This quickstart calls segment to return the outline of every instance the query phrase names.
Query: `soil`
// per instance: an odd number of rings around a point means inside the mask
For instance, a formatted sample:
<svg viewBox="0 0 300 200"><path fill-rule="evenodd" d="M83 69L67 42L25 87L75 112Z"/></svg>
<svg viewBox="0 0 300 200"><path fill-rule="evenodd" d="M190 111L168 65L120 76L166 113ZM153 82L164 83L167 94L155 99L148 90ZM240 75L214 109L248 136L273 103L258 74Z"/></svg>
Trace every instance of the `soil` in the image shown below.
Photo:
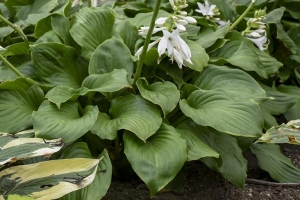
<svg viewBox="0 0 300 200"><path fill-rule="evenodd" d="M220 174L213 171L200 161L188 162L187 169L187 184L183 192L179 194L168 192L161 192L156 194L152 199L155 200L255 200L300 200L300 187L294 186L271 186L254 183L246 182L244 189L241 189L225 180ZM150 199L150 194L146 185L139 178L135 178L126 182L115 180L113 180L107 193L103 200L146 200ZM260 169L256 161L256 157L250 152L246 152L245 157L248 161L248 178L256 179L271 182L275 182L269 177L268 173ZM300 168L300 146L292 145L281 145L282 153L291 158L294 165Z"/></svg>

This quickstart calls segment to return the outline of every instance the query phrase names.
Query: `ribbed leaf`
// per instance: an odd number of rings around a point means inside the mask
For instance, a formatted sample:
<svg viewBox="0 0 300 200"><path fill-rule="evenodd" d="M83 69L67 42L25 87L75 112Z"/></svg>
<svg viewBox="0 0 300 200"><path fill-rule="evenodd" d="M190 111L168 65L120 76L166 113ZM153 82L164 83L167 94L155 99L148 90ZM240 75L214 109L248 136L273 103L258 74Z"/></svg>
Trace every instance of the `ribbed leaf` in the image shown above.
<svg viewBox="0 0 300 200"><path fill-rule="evenodd" d="M214 157L218 158L219 154L215 151L203 141L200 135L203 134L203 130L206 130L195 123L190 119L188 119L176 126L176 129L186 141L187 143L187 152L188 154L187 161L198 160L201 158L206 157Z"/></svg>
<svg viewBox="0 0 300 200"><path fill-rule="evenodd" d="M251 151L256 155L258 162L259 166L264 170L267 171L274 180L281 182L294 183L292 182L299 183L300 181L300 169L299 169L292 164L291 160L283 155L280 151L280 149L278 145L272 144L253 144L251 147Z"/></svg>
<svg viewBox="0 0 300 200"><path fill-rule="evenodd" d="M143 98L144 98L150 101L155 104L159 105L161 107L165 117L170 112L175 108L179 101L180 97L180 93L175 84L172 83L167 81L165 82L156 82L151 85L150 86L145 78L140 78L136 83L139 90Z"/></svg>
<svg viewBox="0 0 300 200"><path fill-rule="evenodd" d="M197 43L190 40L188 40L187 43L191 51L192 58L191 56L191 58L192 64L187 62L184 62L185 65L190 68L196 71L200 72L204 69L203 68L207 66L209 60L209 56L208 55L202 47L198 44ZM200 58L202 59L199 59Z"/></svg>
<svg viewBox="0 0 300 200"><path fill-rule="evenodd" d="M118 97L112 100L111 105L109 112L109 116L104 113L99 113L98 118L94 126L91 130L92 133L97 134L100 138L105 139L114 139L116 135L117 130L125 129L134 133L139 138L144 141L156 132L160 126L162 122L162 118L160 116L160 111L155 105L144 99L140 96L136 95L126 95L128 96Z"/></svg>
<svg viewBox="0 0 300 200"><path fill-rule="evenodd" d="M79 115L78 110L79 105L75 102L67 102L61 105L61 108L59 109L53 104L46 100L43 103L37 111L33 113L33 125L36 137L52 139L50 138L62 138L67 143L71 142L79 138L91 129L97 119L98 112L98 108L93 106L87 106L83 111L82 116Z"/></svg>
<svg viewBox="0 0 300 200"><path fill-rule="evenodd" d="M82 54L88 61L95 50L99 44L112 37L114 24L115 19L112 11L106 8L102 9L96 8L97 9L89 8L84 8L77 12L74 16L74 22L72 28L70 29L70 33L73 38L82 48Z"/></svg>
<svg viewBox="0 0 300 200"><path fill-rule="evenodd" d="M126 45L122 42L116 38L112 38L112 39L107 40L98 46L92 56L89 65L89 74L100 74L109 73L113 71L115 69L125 69L128 73L129 77L131 77L133 69L133 60L132 60L130 51Z"/></svg>
<svg viewBox="0 0 300 200"><path fill-rule="evenodd" d="M149 187L151 196L152 196L159 191L169 183L176 175L182 167L186 159L186 143L184 139L182 139L179 133L177 133L175 128L166 124L162 124L162 125L158 131L144 142L137 137L131 132L125 132L124 137L125 153L127 157L133 168L138 175Z"/></svg>
<svg viewBox="0 0 300 200"><path fill-rule="evenodd" d="M236 101L229 97L222 91L214 91L196 90L191 94L187 100L184 99L180 101L180 107L183 113L187 116L191 118L198 124L202 126L209 126L219 131L238 136L253 137L257 137L261 136L263 124L263 120L260 108L259 108L258 104L251 100L245 101L246 102Z"/></svg>
<svg viewBox="0 0 300 200"><path fill-rule="evenodd" d="M28 127L32 126L32 112L37 110L39 106L44 100L44 94L41 88L30 79L22 78L18 78L13 81L8 81L1 83L0 88L0 131L5 132L11 133L15 133L28 128Z"/></svg>

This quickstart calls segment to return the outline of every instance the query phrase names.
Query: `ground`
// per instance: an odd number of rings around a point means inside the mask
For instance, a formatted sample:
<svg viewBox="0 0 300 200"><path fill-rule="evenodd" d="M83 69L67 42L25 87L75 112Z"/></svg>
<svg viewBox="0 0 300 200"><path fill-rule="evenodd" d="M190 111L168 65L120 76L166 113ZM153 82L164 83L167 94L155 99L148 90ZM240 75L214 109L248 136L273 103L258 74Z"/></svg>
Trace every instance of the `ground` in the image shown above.
<svg viewBox="0 0 300 200"><path fill-rule="evenodd" d="M188 162L187 169L187 184L182 194L176 194L169 192L162 192L155 195L152 199L155 200L270 200L300 200L300 187L293 186L289 187L285 186L270 186L247 182L243 190L228 182L219 174L206 167L206 165L199 161ZM103 200L146 200L150 199L149 191L146 185L142 181L137 178L135 178L130 181L123 182L121 181L113 180L111 186ZM261 170L257 164L255 156L248 151L244 154L248 161L248 177L266 181L273 182L266 171ZM292 159L294 165L300 168L300 146L292 145L282 145L281 148L283 153Z"/></svg>

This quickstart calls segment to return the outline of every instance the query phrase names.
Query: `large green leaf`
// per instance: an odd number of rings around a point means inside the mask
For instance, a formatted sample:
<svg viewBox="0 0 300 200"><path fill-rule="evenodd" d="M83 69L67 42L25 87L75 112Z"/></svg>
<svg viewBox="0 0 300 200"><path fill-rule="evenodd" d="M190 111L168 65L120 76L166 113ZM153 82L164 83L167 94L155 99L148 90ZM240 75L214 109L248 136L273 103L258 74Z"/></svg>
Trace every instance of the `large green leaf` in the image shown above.
<svg viewBox="0 0 300 200"><path fill-rule="evenodd" d="M45 138L49 139L54 138L63 138L66 143L71 142L79 138L91 129L97 119L98 112L98 108L93 106L89 106L85 107L81 114L82 116L79 115L78 110L79 105L75 102L67 102L61 105L61 108L59 109L53 104L46 100L43 103L36 112L33 113L33 126L37 137Z"/></svg>
<svg viewBox="0 0 300 200"><path fill-rule="evenodd" d="M87 200L96 199L94 200L100 199L105 195L110 185L112 176L112 167L109 155L107 150L104 150L100 156L98 157L102 159L100 163L99 163L95 178L93 182L89 185L86 187L76 191L68 194L61 198L59 199L62 200L73 200L78 199L83 200Z"/></svg>
<svg viewBox="0 0 300 200"><path fill-rule="evenodd" d="M202 72L203 68L207 66L209 60L209 56L208 55L202 47L198 44L197 43L190 40L188 40L187 43L191 51L191 58L192 64L188 62L185 61L184 64L188 67L196 71Z"/></svg>
<svg viewBox="0 0 300 200"><path fill-rule="evenodd" d="M99 44L112 37L115 17L114 17L113 13L110 9L104 8L103 9L99 8L84 8L77 12L74 16L74 22L72 28L70 29L70 33L73 38L82 48L82 54L88 61L95 50Z"/></svg>
<svg viewBox="0 0 300 200"><path fill-rule="evenodd" d="M125 129L134 133L139 138L144 141L158 130L162 122L162 118L160 116L160 110L155 105L138 95L126 95L128 96L118 97L112 100L111 105L109 112L109 116L104 113L99 113L98 118L94 126L91 130L92 133L97 134L100 138L105 139L114 139L116 135L117 130Z"/></svg>
<svg viewBox="0 0 300 200"><path fill-rule="evenodd" d="M296 86L294 86L288 85L290 86L283 85L279 85L277 88L277 90L288 95L289 96L294 96L296 99L296 103L291 107L284 113L285 118L289 121L292 120L300 119L300 88ZM300 52L300 49L299 50Z"/></svg>
<svg viewBox="0 0 300 200"><path fill-rule="evenodd" d="M136 83L139 90L143 98L144 98L150 101L155 104L159 105L161 107L165 117L170 112L175 108L179 101L180 97L180 93L175 84L172 83L167 81L168 82L156 82L150 85L148 83L146 79L144 78L140 78Z"/></svg>
<svg viewBox="0 0 300 200"><path fill-rule="evenodd" d="M197 43L201 46L206 49L207 48L211 46L219 39L223 39L227 32L228 32L228 28L229 28L227 24L226 26L225 26L221 28L216 31L206 35L203 37L202 37L195 42Z"/></svg>
<svg viewBox="0 0 300 200"><path fill-rule="evenodd" d="M176 129L186 141L187 143L187 161L198 160L201 158L206 157L214 157L218 158L219 154L204 142L203 141L200 135L203 134L203 130L205 129L196 124L190 119L188 119L176 126Z"/></svg>
<svg viewBox="0 0 300 200"><path fill-rule="evenodd" d="M253 144L251 147L251 151L256 155L258 162L259 166L264 170L267 171L274 180L281 182L294 183L292 182L299 183L300 181L300 169L299 169L293 165L290 159L286 157L280 152L280 148L278 145L272 144Z"/></svg>
<svg viewBox="0 0 300 200"><path fill-rule="evenodd" d="M273 10L266 15L266 19L265 22L269 24L275 24L277 28L277 35L276 33L277 38L281 40L290 51L294 54L296 54L297 50L297 47L295 43L294 42L284 30L283 26L281 23L281 19L284 13L285 9L286 8L283 7Z"/></svg>
<svg viewBox="0 0 300 200"><path fill-rule="evenodd" d="M131 77L133 70L133 61L131 57L131 54L129 50L124 43L119 40L115 38L114 38L107 40L98 46L92 56L89 65L89 74L100 74L109 73L113 71L115 69L125 69L128 73L129 77Z"/></svg>
<svg viewBox="0 0 300 200"><path fill-rule="evenodd" d="M44 94L41 88L35 83L30 79L22 78L18 78L13 81L5 81L0 84L0 131L5 132L11 133L15 133L25 129L32 126L32 112L38 109L39 105L43 102L44 98Z"/></svg>
<svg viewBox="0 0 300 200"><path fill-rule="evenodd" d="M77 142L72 144L65 149L64 150L61 155L59 159L77 158L92 158L92 156L88 146L85 142Z"/></svg>
<svg viewBox="0 0 300 200"><path fill-rule="evenodd" d="M66 194L87 186L93 181L97 171L97 166L100 160L98 159L74 158L72 159L54 160L42 162L34 164L17 166L6 169L0 172L0 192L6 197L12 194L17 194L30 197L36 199L56 199Z"/></svg>
<svg viewBox="0 0 300 200"><path fill-rule="evenodd" d="M32 21L33 18L34 20L36 22L31 24L35 24L37 21L49 15L51 10L52 10L58 5L57 0L49 0L45 2L44 1L36 0L34 1L32 1L32 3L23 7L17 12L16 17L17 21L20 20L27 20Z"/></svg>
<svg viewBox="0 0 300 200"><path fill-rule="evenodd" d="M86 62L82 58L77 56L74 48L62 44L56 43L39 43L31 46L32 54L32 59L34 63L36 73L39 77L41 82L45 85L49 87L54 87L58 85L63 85L68 86L74 88L79 88L83 80L87 75L87 69Z"/></svg>
<svg viewBox="0 0 300 200"><path fill-rule="evenodd" d="M139 38L138 33L137 27L132 24L127 20L123 20L125 21L120 21L116 26L116 27L115 31L118 36L118 38L121 38L132 54L134 54L135 46L136 43Z"/></svg>
<svg viewBox="0 0 300 200"><path fill-rule="evenodd" d="M262 137L257 140L257 142L274 143L286 143L300 145L300 120L293 120L285 124L281 124L280 126L276 126L269 129Z"/></svg>
<svg viewBox="0 0 300 200"><path fill-rule="evenodd" d="M134 170L138 175L148 186L150 190L150 195L152 196L159 191L169 183L176 175L182 167L186 160L187 153L186 152L186 142L181 137L174 127L164 124L162 124L159 130L152 136L145 141L140 140L136 135L130 132L125 132L124 137L125 153L130 163Z"/></svg>
<svg viewBox="0 0 300 200"><path fill-rule="evenodd" d="M225 44L222 48L217 51L213 52L213 56L211 59L212 62L215 63L223 64L227 62L233 65L241 68L247 71L254 71L259 75L264 78L267 78L267 74L257 54L253 49L249 48L248 47L247 43L243 41L230 41L229 43Z"/></svg>
<svg viewBox="0 0 300 200"><path fill-rule="evenodd" d="M254 101L259 102L267 100L266 93L257 82L257 81L244 71L237 69L232 69L225 66L208 65L203 71L195 80L194 85L201 89L208 90L222 90L229 96L236 100L243 101L251 99L256 100Z"/></svg>
<svg viewBox="0 0 300 200"><path fill-rule="evenodd" d="M267 95L267 97L271 97L274 98L262 103L261 105L269 114L276 115L282 114L284 113L296 103L299 97L295 94L291 94L287 92L284 93L278 90L276 89L278 88L272 88L265 85L261 84L262 88L266 91Z"/></svg>
<svg viewBox="0 0 300 200"><path fill-rule="evenodd" d="M69 19L60 15L54 15L52 16L51 17L51 25L53 30L64 42L64 44L68 45L72 45L73 41L73 40L69 32L70 29L72 25Z"/></svg>
<svg viewBox="0 0 300 200"><path fill-rule="evenodd" d="M60 150L64 144L61 139L47 140L47 141L43 139L39 138L31 138L23 137L23 135L28 135L29 133L33 133L33 130L26 131L20 132L19 133L12 135L8 133L1 133L0 135L1 143L0 141L1 146L0 157L0 166L11 162L15 162L19 160L23 160L29 158L40 156L50 157L54 153Z"/></svg>
<svg viewBox="0 0 300 200"><path fill-rule="evenodd" d="M244 187L246 177L247 177L246 173L247 169L247 160L243 156L242 151L239 146L236 139L224 133L219 132L211 128L207 127L196 126L200 129L198 131L202 133L197 136L203 141L213 149L220 154L219 158L206 157L201 159L207 166L221 173L223 176L225 178L232 183L242 188Z"/></svg>
<svg viewBox="0 0 300 200"><path fill-rule="evenodd" d="M139 28L141 26L148 26L150 25L153 14L153 12L149 12L145 13L139 13L133 18L128 19L129 21L137 27ZM163 10L159 10L157 18L161 17L165 17L170 15L169 13Z"/></svg>
<svg viewBox="0 0 300 200"><path fill-rule="evenodd" d="M112 72L103 74L95 74L89 75L83 82L81 87L85 87L89 89L89 91L106 92L114 92L120 90L124 88L130 88L132 84L132 80L128 78L128 74L126 70L122 69L114 69Z"/></svg>
<svg viewBox="0 0 300 200"><path fill-rule="evenodd" d="M218 91L214 90L210 91L202 90L196 90L190 95L188 99L184 99L180 101L180 107L183 113L187 116L191 118L198 124L202 126L210 126L219 131L238 136L253 137L257 137L261 136L262 132L263 122L262 114L258 104L251 100L245 101L237 101L227 96L224 92L220 90Z"/></svg>

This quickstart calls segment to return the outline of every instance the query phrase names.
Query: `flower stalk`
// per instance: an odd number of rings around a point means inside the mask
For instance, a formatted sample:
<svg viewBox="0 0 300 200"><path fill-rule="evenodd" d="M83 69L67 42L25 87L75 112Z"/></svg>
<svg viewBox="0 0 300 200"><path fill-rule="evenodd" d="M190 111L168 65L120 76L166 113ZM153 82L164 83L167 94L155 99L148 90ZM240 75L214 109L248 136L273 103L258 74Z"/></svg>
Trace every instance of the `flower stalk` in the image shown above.
<svg viewBox="0 0 300 200"><path fill-rule="evenodd" d="M249 12L253 7L256 2L256 0L252 0L251 4L250 5L238 19L230 26L229 31L233 30L244 18Z"/></svg>
<svg viewBox="0 0 300 200"><path fill-rule="evenodd" d="M7 66L16 74L20 77L26 77L21 73L19 72L21 71L19 71L6 59L0 54L0 60Z"/></svg>
<svg viewBox="0 0 300 200"><path fill-rule="evenodd" d="M137 68L136 72L134 76L134 85L139 78L142 70L142 69L144 61L145 56L147 52L148 46L149 45L153 30L154 30L155 22L156 19L158 14L161 2L161 0L157 0L156 4L151 21L149 29L147 35L145 39L145 42L143 46L142 52L139 59L137 66Z"/></svg>
<svg viewBox="0 0 300 200"><path fill-rule="evenodd" d="M9 26L15 30L22 38L26 44L27 45L29 46L29 42L27 37L26 36L23 32L22 30L18 25L14 24L9 21L4 17L0 14L0 20L2 21Z"/></svg>

